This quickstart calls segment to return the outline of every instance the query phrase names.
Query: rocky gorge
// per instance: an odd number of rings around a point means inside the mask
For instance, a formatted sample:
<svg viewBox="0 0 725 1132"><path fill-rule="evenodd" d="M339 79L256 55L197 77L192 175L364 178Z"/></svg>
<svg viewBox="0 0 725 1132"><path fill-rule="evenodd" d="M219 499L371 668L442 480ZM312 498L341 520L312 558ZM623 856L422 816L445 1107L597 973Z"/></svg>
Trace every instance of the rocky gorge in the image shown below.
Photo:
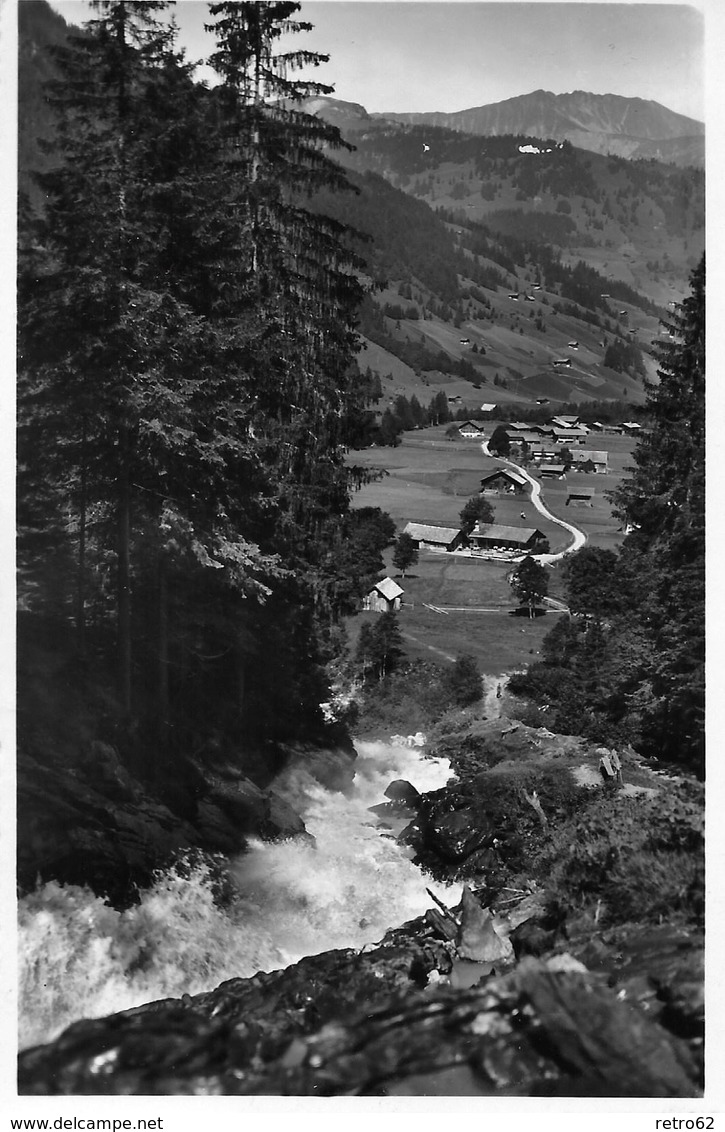
<svg viewBox="0 0 725 1132"><path fill-rule="evenodd" d="M424 913L392 927L375 941L311 954L284 968L228 979L211 991L167 997L104 1017L75 1022L50 1044L32 1046L20 1056L19 1089L24 1094L366 1095L591 1096L695 1097L702 1094L704 1069L702 814L698 785L660 773L623 750L623 785L604 783L599 772L602 750L583 740L481 713L460 713L428 737L429 755L449 758L454 774L446 786L420 791L406 779L393 780L370 816L375 838L401 847L424 871L429 892ZM233 878L228 877L216 900L233 901Z"/></svg>

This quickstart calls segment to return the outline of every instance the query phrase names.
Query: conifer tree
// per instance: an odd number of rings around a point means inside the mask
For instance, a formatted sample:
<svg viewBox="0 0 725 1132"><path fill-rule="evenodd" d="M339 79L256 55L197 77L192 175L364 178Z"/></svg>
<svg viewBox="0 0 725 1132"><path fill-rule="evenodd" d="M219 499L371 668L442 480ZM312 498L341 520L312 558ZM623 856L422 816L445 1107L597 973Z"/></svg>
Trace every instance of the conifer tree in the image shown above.
<svg viewBox="0 0 725 1132"><path fill-rule="evenodd" d="M31 382L21 382L21 424L30 424L33 413L23 411L31 402L49 440L52 429L57 429L60 442L52 448L56 473L71 485L80 518L79 619L82 623L85 529L89 503L95 504L115 529L116 579L120 693L126 709L131 702L130 549L139 430L138 402L146 376L157 369L164 352L165 330L180 312L155 310L147 272L151 233L141 220L138 208L142 176L136 139L149 78L170 46L170 32L156 18L168 5L150 0L133 4L96 2L97 17L89 22L86 35L72 37L68 46L57 50L62 77L55 88L58 123L56 153L61 166L41 179L49 200L35 240L43 245L44 261L37 278L21 277L21 378L32 372ZM39 440L30 429L31 444Z"/></svg>
<svg viewBox="0 0 725 1132"><path fill-rule="evenodd" d="M19 291L20 355L20 447L30 512L39 497L31 488L47 475L55 485L54 508L65 513L65 548L75 540L78 558L76 600L79 640L83 631L89 528L92 524L101 574L107 574L108 547L114 551L120 699L128 711L132 701L132 585L150 582L164 598L166 561L174 557L208 572L209 565L224 569L231 584L256 586L251 576L262 562L252 544L239 537L227 464L251 463L240 415L246 410L243 387L223 401L230 361L238 373L241 336L222 335L195 306L206 281L197 277L193 251L199 248L198 183L188 172L197 169L208 137L201 100L194 92L188 69L173 49L174 27L162 21L167 3L98 0L96 18L58 54L61 76L53 91L58 114L57 168L39 178L48 198L43 215L23 234ZM165 635L167 619L159 608L159 632ZM158 674L162 699L165 677Z"/></svg>
<svg viewBox="0 0 725 1132"><path fill-rule="evenodd" d="M363 291L351 269L359 262L346 243L346 226L317 212L311 199L315 191L349 188L346 177L328 152L345 145L336 129L298 107L311 94L329 93L332 88L295 77L296 70L321 64L328 57L302 50L280 51L281 40L310 29L310 24L293 19L298 3L224 3L209 5L218 46L210 61L222 80L219 93L220 125L225 141L224 174L229 188L228 209L236 216L239 246L246 250L248 294L263 317L265 336L258 362L260 372L256 391L257 423L275 454L280 548L288 554L317 558L327 514L346 510L349 477L342 460L347 417L354 394L354 372L350 364L357 343L353 319Z"/></svg>
<svg viewBox="0 0 725 1132"><path fill-rule="evenodd" d="M637 593L640 619L650 641L651 658L646 680L650 695L639 700L650 739L677 760L702 762L704 729L705 400L705 257L691 276L691 293L675 312L668 326L675 337L660 350L659 385L647 387L651 427L637 444L633 474L612 495L616 513L633 527L624 544L621 569Z"/></svg>

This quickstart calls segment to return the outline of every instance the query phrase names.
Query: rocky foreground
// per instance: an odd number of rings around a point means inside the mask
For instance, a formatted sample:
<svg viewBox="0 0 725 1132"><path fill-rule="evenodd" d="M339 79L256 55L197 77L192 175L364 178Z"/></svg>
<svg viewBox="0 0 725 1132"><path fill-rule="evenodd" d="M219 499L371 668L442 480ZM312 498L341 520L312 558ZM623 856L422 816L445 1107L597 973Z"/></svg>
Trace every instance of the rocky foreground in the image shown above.
<svg viewBox="0 0 725 1132"><path fill-rule="evenodd" d="M623 751L624 784L604 786L598 770L602 753L583 741L496 720L463 726L450 751L458 777L446 788L421 797L408 783L391 783L388 803L374 808L381 822L404 830L397 836L435 876L465 879L462 902L450 909L433 898L427 916L390 931L378 945L311 956L286 970L228 981L210 993L157 1002L101 1020L78 1022L51 1044L28 1050L20 1058L19 1089L24 1094L410 1095L695 1097L703 1092L703 943L701 893L701 820L693 786L654 773Z"/></svg>

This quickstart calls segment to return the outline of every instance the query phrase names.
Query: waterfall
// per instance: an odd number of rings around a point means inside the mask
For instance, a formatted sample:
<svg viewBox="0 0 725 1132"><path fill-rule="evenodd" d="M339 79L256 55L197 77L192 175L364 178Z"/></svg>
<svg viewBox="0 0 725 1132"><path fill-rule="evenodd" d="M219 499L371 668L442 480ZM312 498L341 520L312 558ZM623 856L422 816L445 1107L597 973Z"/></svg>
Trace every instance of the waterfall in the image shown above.
<svg viewBox="0 0 725 1132"><path fill-rule="evenodd" d="M407 778L422 792L443 786L451 774L447 760L422 758L418 751L402 744L359 742L355 783L347 794L328 792L311 780L287 781L316 845L295 841L250 844L249 851L228 863L232 894L222 902L215 901L213 879L207 866L165 871L141 896L138 904L120 913L87 889L49 881L20 900L20 1048L51 1040L75 1020L100 1016L161 998L200 993L227 979L283 968L308 954L377 942L389 928L423 913L431 904L425 885L450 904L457 903L461 889L434 884L414 867L406 853L382 828L368 807L384 800L384 789L393 778Z"/></svg>

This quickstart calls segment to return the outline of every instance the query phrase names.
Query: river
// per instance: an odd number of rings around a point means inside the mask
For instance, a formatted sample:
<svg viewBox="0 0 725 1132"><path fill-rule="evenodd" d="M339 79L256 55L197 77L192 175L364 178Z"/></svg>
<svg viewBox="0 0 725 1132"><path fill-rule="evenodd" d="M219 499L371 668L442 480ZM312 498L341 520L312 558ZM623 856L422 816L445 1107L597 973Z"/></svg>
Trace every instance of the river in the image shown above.
<svg viewBox="0 0 725 1132"><path fill-rule="evenodd" d="M423 876L368 808L384 800L384 790L392 779L407 778L421 791L439 788L451 777L447 760L423 758L418 749L396 743L357 742L356 782L347 794L328 792L310 779L296 783L295 803L317 845L296 841L251 844L249 851L228 863L232 895L220 905L215 899L209 870L201 865L185 875L175 870L160 875L153 886L141 892L138 905L119 913L86 889L49 882L21 899L19 927L20 983L20 1048L52 1040L73 1021L100 1016L161 998L200 993L229 978L282 968L311 953L378 942L387 929L423 913L432 904L426 886L451 905L460 899L460 885L449 889Z"/></svg>

